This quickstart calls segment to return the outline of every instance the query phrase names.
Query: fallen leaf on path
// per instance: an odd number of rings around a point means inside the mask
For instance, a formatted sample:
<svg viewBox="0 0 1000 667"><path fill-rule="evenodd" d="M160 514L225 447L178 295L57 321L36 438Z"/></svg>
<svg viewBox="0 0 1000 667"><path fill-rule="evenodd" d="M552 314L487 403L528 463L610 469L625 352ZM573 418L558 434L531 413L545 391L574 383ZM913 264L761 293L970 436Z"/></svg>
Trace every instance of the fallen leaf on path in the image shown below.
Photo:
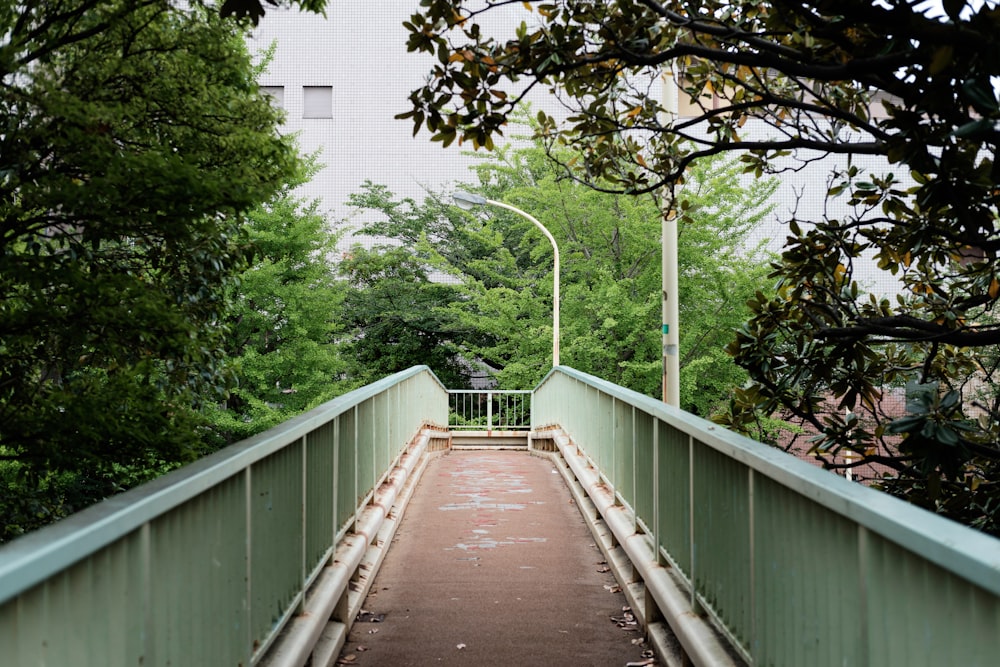
<svg viewBox="0 0 1000 667"><path fill-rule="evenodd" d="M613 616L609 618L621 628L627 630L635 630L637 627L637 621L635 616L627 606L623 610L623 616Z"/></svg>

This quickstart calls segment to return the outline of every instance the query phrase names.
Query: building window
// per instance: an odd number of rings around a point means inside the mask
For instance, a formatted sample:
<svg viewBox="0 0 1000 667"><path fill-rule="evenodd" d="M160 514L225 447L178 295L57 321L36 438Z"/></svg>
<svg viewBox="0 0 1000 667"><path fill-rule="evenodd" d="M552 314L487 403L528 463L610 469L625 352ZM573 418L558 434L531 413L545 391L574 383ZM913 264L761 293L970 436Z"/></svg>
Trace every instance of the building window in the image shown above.
<svg viewBox="0 0 1000 667"><path fill-rule="evenodd" d="M303 118L332 118L332 86L305 86L303 89Z"/></svg>
<svg viewBox="0 0 1000 667"><path fill-rule="evenodd" d="M260 89L261 93L268 97L270 97L273 105L278 108L284 108L284 86L261 86Z"/></svg>

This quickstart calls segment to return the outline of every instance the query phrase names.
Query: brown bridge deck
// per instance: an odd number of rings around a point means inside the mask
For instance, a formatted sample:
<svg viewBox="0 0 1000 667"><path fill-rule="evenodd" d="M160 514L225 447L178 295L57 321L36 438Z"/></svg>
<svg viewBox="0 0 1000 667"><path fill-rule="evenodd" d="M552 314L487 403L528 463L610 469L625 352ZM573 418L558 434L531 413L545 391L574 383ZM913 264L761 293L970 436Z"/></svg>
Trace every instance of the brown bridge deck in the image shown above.
<svg viewBox="0 0 1000 667"><path fill-rule="evenodd" d="M650 663L640 628L631 621L626 603L562 477L548 459L520 451L476 450L448 452L429 461L337 663L364 666L491 665L607 666Z"/></svg>

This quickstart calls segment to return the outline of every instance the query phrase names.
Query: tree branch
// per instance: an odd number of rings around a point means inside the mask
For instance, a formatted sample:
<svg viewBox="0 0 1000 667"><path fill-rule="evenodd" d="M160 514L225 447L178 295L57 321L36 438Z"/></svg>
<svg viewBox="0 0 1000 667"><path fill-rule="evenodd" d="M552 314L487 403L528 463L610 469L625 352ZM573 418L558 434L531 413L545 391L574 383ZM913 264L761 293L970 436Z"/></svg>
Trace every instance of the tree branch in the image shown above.
<svg viewBox="0 0 1000 667"><path fill-rule="evenodd" d="M903 340L913 342L934 342L962 346L983 346L1000 344L1000 325L973 328L969 327L951 328L907 315L897 315L888 317L863 319L851 326L826 328L816 332L815 337L822 339L833 339L856 340L872 336L881 336L891 340Z"/></svg>

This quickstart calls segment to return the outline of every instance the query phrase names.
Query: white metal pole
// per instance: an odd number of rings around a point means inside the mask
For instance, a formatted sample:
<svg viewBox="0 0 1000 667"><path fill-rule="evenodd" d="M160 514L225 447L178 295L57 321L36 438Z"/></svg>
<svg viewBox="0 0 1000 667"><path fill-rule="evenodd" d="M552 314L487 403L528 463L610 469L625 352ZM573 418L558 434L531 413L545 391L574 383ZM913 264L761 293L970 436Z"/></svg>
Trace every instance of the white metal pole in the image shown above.
<svg viewBox="0 0 1000 667"><path fill-rule="evenodd" d="M678 303L679 299L677 247L678 241L676 212L669 192L664 195L665 208L663 218L661 234L662 250L662 330L663 402L678 407L680 403L679 372L679 320ZM677 118L678 112L677 87L672 70L666 69L663 76L663 105L666 112L666 123L672 123Z"/></svg>

